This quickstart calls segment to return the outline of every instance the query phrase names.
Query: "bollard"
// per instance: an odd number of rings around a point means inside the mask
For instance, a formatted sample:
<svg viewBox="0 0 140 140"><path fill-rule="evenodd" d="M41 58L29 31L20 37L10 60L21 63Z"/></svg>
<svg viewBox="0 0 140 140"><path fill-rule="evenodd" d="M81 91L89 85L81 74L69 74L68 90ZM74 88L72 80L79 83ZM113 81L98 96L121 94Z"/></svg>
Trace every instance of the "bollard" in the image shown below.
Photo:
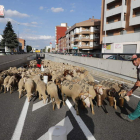
<svg viewBox="0 0 140 140"><path fill-rule="evenodd" d="M48 81L48 76L43 76L43 80L46 85Z"/></svg>
<svg viewBox="0 0 140 140"><path fill-rule="evenodd" d="M49 140L67 140L67 135L66 128L63 126L55 126L51 127L48 131L49 135Z"/></svg>
<svg viewBox="0 0 140 140"><path fill-rule="evenodd" d="M41 65L41 71L44 71L43 65Z"/></svg>

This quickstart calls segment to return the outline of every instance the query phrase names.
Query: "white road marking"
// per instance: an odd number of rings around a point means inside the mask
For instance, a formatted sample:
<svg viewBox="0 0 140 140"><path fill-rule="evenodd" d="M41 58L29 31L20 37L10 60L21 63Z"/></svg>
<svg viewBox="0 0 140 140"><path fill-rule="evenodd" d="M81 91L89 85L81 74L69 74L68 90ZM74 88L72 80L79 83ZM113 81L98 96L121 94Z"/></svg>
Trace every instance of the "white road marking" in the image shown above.
<svg viewBox="0 0 140 140"><path fill-rule="evenodd" d="M20 140L21 135L24 124L26 117L29 105L29 103L27 99L26 97L26 99L21 113L17 124L13 135L11 139L12 140Z"/></svg>
<svg viewBox="0 0 140 140"><path fill-rule="evenodd" d="M44 100L42 100L38 102L33 105L32 111L34 111L42 107L46 106L46 105L51 103L53 101L51 101L48 103L44 104L43 101ZM46 102L47 102L47 101L46 100Z"/></svg>
<svg viewBox="0 0 140 140"><path fill-rule="evenodd" d="M95 140L95 138L89 130L85 124L80 117L81 116L76 115L76 112L69 100L67 98L66 103L71 112L75 118L78 124L82 130L87 139L88 140Z"/></svg>
<svg viewBox="0 0 140 140"><path fill-rule="evenodd" d="M60 125L58 126L64 126L66 128L67 134L67 135L72 131L73 127L68 116L65 118L57 124L56 125L56 126ZM49 140L49 138L48 131L43 135L37 140Z"/></svg>
<svg viewBox="0 0 140 140"><path fill-rule="evenodd" d="M136 95L132 94L132 96L133 96L140 99L140 97Z"/></svg>

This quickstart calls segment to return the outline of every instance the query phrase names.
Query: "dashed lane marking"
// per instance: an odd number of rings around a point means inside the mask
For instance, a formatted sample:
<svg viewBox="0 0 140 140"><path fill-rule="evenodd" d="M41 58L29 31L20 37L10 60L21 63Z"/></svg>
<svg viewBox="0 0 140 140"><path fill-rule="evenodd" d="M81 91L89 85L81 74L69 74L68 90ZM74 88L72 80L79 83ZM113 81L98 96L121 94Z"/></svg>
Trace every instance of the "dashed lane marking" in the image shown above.
<svg viewBox="0 0 140 140"><path fill-rule="evenodd" d="M65 118L57 124L55 125L58 126L64 126L66 129L67 135L72 131L73 127L71 122L70 121L69 117L68 116ZM48 131L38 139L36 140L49 140L49 136Z"/></svg>
<svg viewBox="0 0 140 140"><path fill-rule="evenodd" d="M69 100L67 98L66 103L71 112L75 118L78 124L83 132L87 139L88 140L95 140L95 138L89 130L85 124L82 120L80 116L76 115L76 112Z"/></svg>
<svg viewBox="0 0 140 140"><path fill-rule="evenodd" d="M44 104L43 101L40 101L38 102L33 105L32 112L38 109L47 105L51 103L53 101L51 101L48 103Z"/></svg>
<svg viewBox="0 0 140 140"><path fill-rule="evenodd" d="M27 113L29 105L29 103L27 99L26 97L26 99L21 113L17 124L15 130L11 139L12 140L20 140L21 135L23 128Z"/></svg>

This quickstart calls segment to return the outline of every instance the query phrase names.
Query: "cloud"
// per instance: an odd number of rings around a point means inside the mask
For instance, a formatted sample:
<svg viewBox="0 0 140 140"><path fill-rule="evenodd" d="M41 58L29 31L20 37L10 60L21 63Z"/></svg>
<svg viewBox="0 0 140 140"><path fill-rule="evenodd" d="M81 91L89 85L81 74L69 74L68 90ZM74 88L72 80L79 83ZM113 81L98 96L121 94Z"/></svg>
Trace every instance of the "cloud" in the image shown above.
<svg viewBox="0 0 140 140"><path fill-rule="evenodd" d="M37 25L39 23L35 22L31 22L31 24L33 24Z"/></svg>
<svg viewBox="0 0 140 140"><path fill-rule="evenodd" d="M55 39L55 37L54 36L40 35L21 35L21 37L27 40L50 40L54 41Z"/></svg>
<svg viewBox="0 0 140 140"><path fill-rule="evenodd" d="M55 13L59 12L63 12L65 10L62 8L55 8L53 7L51 8L52 12L57 12Z"/></svg>
<svg viewBox="0 0 140 140"><path fill-rule="evenodd" d="M72 8L76 8L75 3L71 3L72 7Z"/></svg>
<svg viewBox="0 0 140 140"><path fill-rule="evenodd" d="M70 12L74 12L74 10L70 10Z"/></svg>
<svg viewBox="0 0 140 140"><path fill-rule="evenodd" d="M22 13L19 12L15 10L13 11L9 9L10 10L5 11L5 17L20 17L18 18L31 17L29 15Z"/></svg>
<svg viewBox="0 0 140 140"><path fill-rule="evenodd" d="M42 6L40 6L39 9L42 10L45 8Z"/></svg>
<svg viewBox="0 0 140 140"><path fill-rule="evenodd" d="M21 23L14 20L10 18L0 18L0 23L4 23L5 24L9 21L13 24L17 24L30 27L38 27L37 24L37 22L25 23Z"/></svg>

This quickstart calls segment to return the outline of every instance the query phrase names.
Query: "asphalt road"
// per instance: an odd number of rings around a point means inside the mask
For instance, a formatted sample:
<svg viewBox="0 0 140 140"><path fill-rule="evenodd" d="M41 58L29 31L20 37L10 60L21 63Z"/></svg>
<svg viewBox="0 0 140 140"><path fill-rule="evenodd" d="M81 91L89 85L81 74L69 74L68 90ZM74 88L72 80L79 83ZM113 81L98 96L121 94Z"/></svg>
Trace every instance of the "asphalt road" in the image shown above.
<svg viewBox="0 0 140 140"><path fill-rule="evenodd" d="M72 112L72 108L69 109L68 103L66 106L61 106L61 109L55 108L54 112L52 109L52 103L47 104L43 106L43 101L39 101L39 99L33 98L27 107L27 115L21 113L26 103L26 96L23 96L20 100L18 97L18 93L16 90L13 94L8 93L1 93L0 96L0 140L11 140L14 136L15 138L14 140L18 140L19 138L15 139L19 134L20 140L47 140L47 136L43 137L43 135L47 132L50 127L54 126L60 122L64 119L64 123L67 123L67 127L69 127L67 138L69 140L88 140L86 139L93 140L94 138L97 140L140 140L140 120L139 118L132 122L128 122L124 120L120 117L120 113L124 113L127 114L133 111L136 107L138 102L139 102L139 98L131 96L130 102L126 103L124 108L117 107L117 110L110 106L107 100L105 105L108 112L107 114L103 108L96 105L96 101L94 101L94 107L95 115L92 115L90 108L84 108L79 104L79 109L80 117L75 117L76 115ZM73 101L70 99L67 100L73 105ZM17 131L21 128L21 133ZM135 94L139 94L136 90ZM25 115L26 119L21 115ZM101 79L96 78L100 81ZM21 118L19 122L20 116ZM16 129L17 127L18 125L18 129Z"/></svg>

